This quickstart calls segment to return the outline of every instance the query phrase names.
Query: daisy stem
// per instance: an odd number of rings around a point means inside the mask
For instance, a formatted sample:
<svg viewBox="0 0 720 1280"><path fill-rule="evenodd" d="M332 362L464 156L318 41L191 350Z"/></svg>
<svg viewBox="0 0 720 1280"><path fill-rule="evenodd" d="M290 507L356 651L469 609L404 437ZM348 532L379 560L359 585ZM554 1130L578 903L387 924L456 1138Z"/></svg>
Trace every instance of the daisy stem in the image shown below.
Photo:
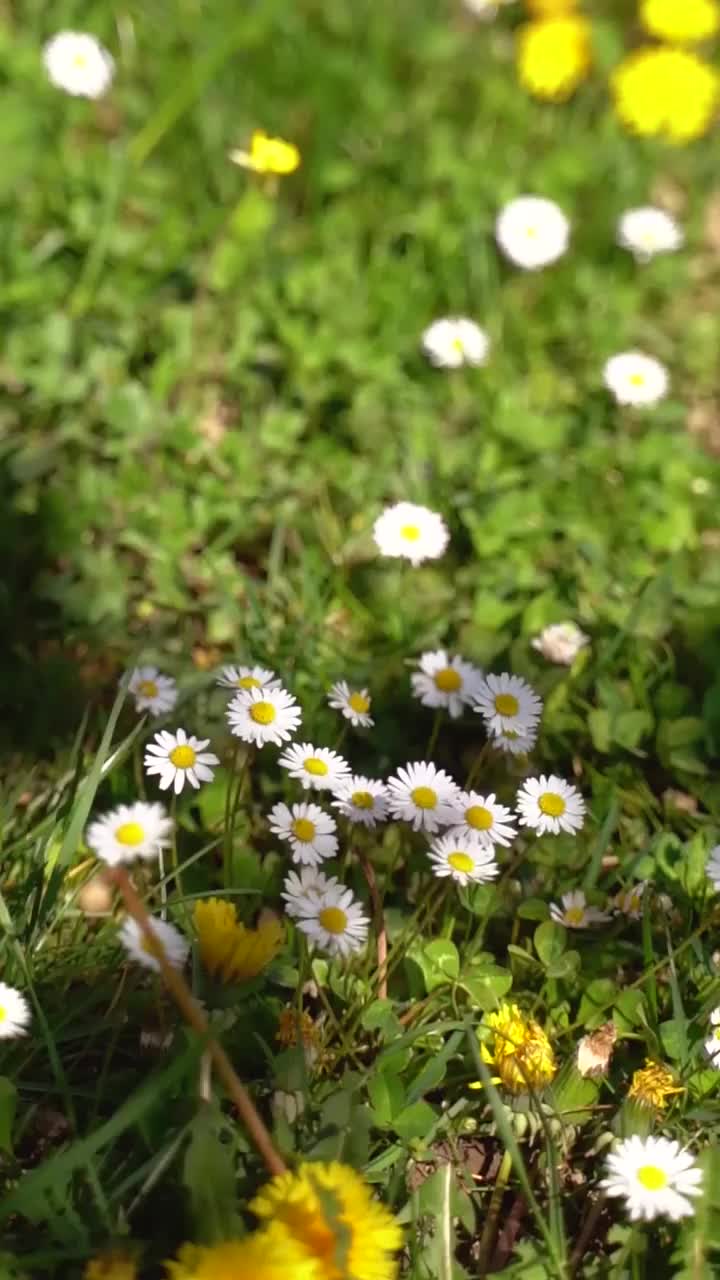
<svg viewBox="0 0 720 1280"><path fill-rule="evenodd" d="M479 775L487 757L490 747L490 742L488 739L483 746L476 757L470 769L465 785L464 790L471 791Z"/></svg>
<svg viewBox="0 0 720 1280"><path fill-rule="evenodd" d="M498 1223L504 1195L512 1168L512 1157L509 1151L505 1149L496 1178L487 1212L478 1250L477 1272L478 1280L483 1280L487 1273L491 1259L492 1252L496 1239Z"/></svg>
<svg viewBox="0 0 720 1280"><path fill-rule="evenodd" d="M147 910L130 879L126 867L119 865L108 869L106 874L119 890L129 915L134 919L147 942L153 946L164 982L185 1020L206 1043L206 1051L236 1108L249 1136L272 1176L285 1173L286 1167L252 1099L237 1075L228 1056L211 1032L206 1015L194 998L185 978L168 961L163 951L156 948L157 940L152 928Z"/></svg>
<svg viewBox="0 0 720 1280"><path fill-rule="evenodd" d="M440 707L435 713L433 725L425 754L425 759L431 762L433 752L435 748L441 727L443 715L442 709Z"/></svg>
<svg viewBox="0 0 720 1280"><path fill-rule="evenodd" d="M377 995L379 999L386 999L388 994L387 973L387 935L382 901L374 869L366 853L362 848L356 847L355 852L360 866L367 883L372 906L374 927L376 935L378 968L377 973Z"/></svg>
<svg viewBox="0 0 720 1280"><path fill-rule="evenodd" d="M232 834L230 820L232 793L239 746L238 742L234 740L229 770L229 775L225 797L223 830L224 834L223 857L223 883L225 887L229 886L232 857Z"/></svg>

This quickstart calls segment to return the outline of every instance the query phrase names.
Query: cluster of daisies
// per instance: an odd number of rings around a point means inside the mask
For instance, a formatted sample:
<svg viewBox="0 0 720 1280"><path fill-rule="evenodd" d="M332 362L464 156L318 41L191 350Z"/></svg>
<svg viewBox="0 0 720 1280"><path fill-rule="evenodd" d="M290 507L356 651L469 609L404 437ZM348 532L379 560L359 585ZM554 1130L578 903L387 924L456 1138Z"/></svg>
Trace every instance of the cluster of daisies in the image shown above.
<svg viewBox="0 0 720 1280"><path fill-rule="evenodd" d="M514 264L525 271L535 271L554 263L567 252L570 240L570 222L560 207L548 198L526 195L512 200L502 209L496 221L495 234L500 250ZM603 372L604 383L619 405L646 406L655 404L667 394L669 383L667 370L656 358L631 349L612 356L606 361ZM448 369L485 364L490 352L490 336L469 317L455 316L436 320L424 331L421 342L424 353L434 366ZM636 261L646 263L657 255L677 251L684 244L684 235L677 222L665 210L652 206L642 206L625 211L619 219L616 232L617 242L632 253Z"/></svg>

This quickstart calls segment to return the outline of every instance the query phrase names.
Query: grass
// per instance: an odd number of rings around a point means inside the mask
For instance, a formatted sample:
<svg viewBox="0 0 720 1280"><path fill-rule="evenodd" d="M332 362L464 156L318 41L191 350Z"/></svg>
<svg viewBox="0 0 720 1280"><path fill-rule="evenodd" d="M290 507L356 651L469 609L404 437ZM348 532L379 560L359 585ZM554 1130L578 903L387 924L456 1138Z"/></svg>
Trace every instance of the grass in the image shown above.
<svg viewBox="0 0 720 1280"><path fill-rule="evenodd" d="M428 876L424 841L394 823L365 845L380 885L390 947L388 999L378 1000L372 948L347 971L303 950L295 933L267 978L243 990L208 991L219 1037L288 1157L342 1158L362 1169L407 1227L404 1266L411 1277L478 1275L477 1254L503 1151L508 1190L494 1198L499 1238L484 1237L482 1261L518 1275L712 1276L719 1250L718 1079L701 1052L710 1008L720 1003L715 948L718 915L703 868L720 826L718 459L708 444L717 407L718 250L710 219L717 200L714 140L674 149L624 135L609 108L606 73L636 35L626 4L594 4L597 69L567 106L532 102L515 83L512 10L487 27L436 1L235 5L230 0L76 4L0 6L6 97L0 122L3 246L0 460L3 660L2 976L32 998L33 1034L1 1049L0 1119L7 1275L79 1277L86 1259L116 1239L138 1246L149 1279L181 1241L237 1234L262 1171L228 1108L197 1103L200 1045L181 1027L159 985L122 961L113 917L86 918L78 895L95 870L81 836L89 815L157 790L142 774L142 746L155 728L114 699L121 672L142 657L179 677L179 723L211 740L223 763L213 783L177 803L177 861L165 871L171 918L189 933L196 898L227 893L249 924L261 906L277 910L287 858L267 830L267 809L292 794L267 748L230 805L235 763L214 668L234 658L270 664L302 702L307 739L337 746L342 728L324 693L340 677L371 686L378 726L338 744L356 769L381 777L428 752L461 783L479 766L482 789L511 804L525 764L487 755L478 716L438 723L410 697L408 670L422 652L444 644L487 669L525 675L546 701L535 768L575 779L590 807L581 836L522 840L504 857L497 887L441 894ZM706 1189L691 1225L630 1228L620 1208L593 1199L610 1135L628 1125L627 1083L647 1055L670 1063L685 1090L653 1124L702 1154ZM468 1035L506 994L542 1022L566 1071L580 1035L612 1019L620 1035L607 1081L567 1082L513 1107L491 1084L477 1096ZM558 200L573 222L572 250L550 270L523 275L498 256L492 232L499 207L526 190ZM44 39L66 25L96 32L119 60L113 93L97 104L68 98L46 83L39 54ZM407 497L443 513L452 536L445 558L414 571L376 556L371 525L384 504ZM688 237L685 250L640 267L613 242L618 213L655 198L676 208ZM548 922L548 903L581 885L596 903L640 878L652 882L643 919L576 935ZM619 411L601 385L605 359L635 345L668 364L672 394L650 413ZM418 336L439 314L470 314L493 338L487 366L445 374L424 362ZM303 166L273 191L226 160L258 125L298 143ZM310 974L317 987L306 1008L320 1024L324 1071L275 1041L278 1015ZM529 646L541 627L573 617L593 641L569 671L545 663ZM338 868L366 902L361 864L346 843ZM138 1049L140 1031L173 1034L169 1050ZM157 907L157 877L141 884Z"/></svg>

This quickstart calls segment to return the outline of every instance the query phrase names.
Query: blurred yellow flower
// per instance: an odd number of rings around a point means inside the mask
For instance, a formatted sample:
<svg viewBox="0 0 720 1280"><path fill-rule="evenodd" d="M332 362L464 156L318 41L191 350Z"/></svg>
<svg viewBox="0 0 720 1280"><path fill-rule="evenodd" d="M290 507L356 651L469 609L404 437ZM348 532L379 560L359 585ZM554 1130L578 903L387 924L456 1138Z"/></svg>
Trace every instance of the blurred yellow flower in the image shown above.
<svg viewBox="0 0 720 1280"><path fill-rule="evenodd" d="M223 900L213 898L196 902L194 913L194 920L203 966L209 974L226 982L246 981L255 977L269 965L279 951L284 939L284 929L279 921L272 919L258 925L257 929L249 929L237 921L234 905Z"/></svg>
<svg viewBox="0 0 720 1280"><path fill-rule="evenodd" d="M542 1089L554 1078L557 1069L554 1054L547 1035L537 1022L525 1015L516 1004L504 1002L497 1012L488 1014L484 1021L493 1031L492 1044L482 1042L480 1047L483 1060L494 1066L500 1083L512 1093L524 1093L532 1089Z"/></svg>
<svg viewBox="0 0 720 1280"><path fill-rule="evenodd" d="M720 28L720 10L715 0L641 0L640 9L641 20L647 31L660 38L679 43L701 41L715 35Z"/></svg>
<svg viewBox="0 0 720 1280"><path fill-rule="evenodd" d="M645 1066L635 1071L628 1094L628 1099L634 1100L645 1106L661 1111L665 1109L670 1096L684 1092L683 1087L678 1084L671 1070L667 1066L646 1058Z"/></svg>
<svg viewBox="0 0 720 1280"><path fill-rule="evenodd" d="M289 1280L324 1280L324 1276L316 1259L280 1224L272 1224L268 1227L251 1234L239 1241L226 1242L212 1246L183 1245L176 1260L165 1263L167 1280Z"/></svg>
<svg viewBox="0 0 720 1280"><path fill-rule="evenodd" d="M83 1280L136 1280L138 1273L135 1261L124 1254L117 1252L111 1252L96 1258L87 1263L83 1275Z"/></svg>
<svg viewBox="0 0 720 1280"><path fill-rule="evenodd" d="M584 18L573 16L565 16L528 23L519 30L517 48L517 65L520 82L535 97L557 101L567 99L587 75L591 65L590 26Z"/></svg>
<svg viewBox="0 0 720 1280"><path fill-rule="evenodd" d="M305 1046L313 1046L318 1043L319 1037L315 1023L307 1012L303 1011L299 1019L297 1010L293 1006L288 1006L279 1013L276 1035L276 1041L286 1047L290 1047L296 1045L298 1041L298 1021L302 1041Z"/></svg>
<svg viewBox="0 0 720 1280"><path fill-rule="evenodd" d="M391 1213L373 1197L368 1187L356 1171L339 1163L303 1163L296 1173L286 1173L274 1178L249 1205L257 1216L281 1225L318 1261L321 1280L342 1280L350 1276L355 1280L394 1280L398 1267L394 1254L402 1245L402 1232Z"/></svg>
<svg viewBox="0 0 720 1280"><path fill-rule="evenodd" d="M255 130L251 138L250 151L234 150L229 154L232 162L262 174L284 175L294 172L300 164L300 152L296 146L280 138L270 137L262 130Z"/></svg>
<svg viewBox="0 0 720 1280"><path fill-rule="evenodd" d="M689 52L671 47L645 47L626 58L616 69L611 80L618 116L627 127L641 135L660 135L675 143L684 143L703 135L711 123L718 105L720 80L715 69Z"/></svg>

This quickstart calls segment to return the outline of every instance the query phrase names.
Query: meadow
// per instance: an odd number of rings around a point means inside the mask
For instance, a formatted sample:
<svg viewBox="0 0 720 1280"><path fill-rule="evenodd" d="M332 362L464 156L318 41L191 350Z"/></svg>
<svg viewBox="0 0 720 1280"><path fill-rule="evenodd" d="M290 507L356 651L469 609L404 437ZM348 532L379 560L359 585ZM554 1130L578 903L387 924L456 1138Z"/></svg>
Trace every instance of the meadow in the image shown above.
<svg viewBox="0 0 720 1280"><path fill-rule="evenodd" d="M720 11L712 0L626 2L408 0L94 3L0 3L3 270L0 374L2 859L0 869L0 1280L480 1280L491 1272L537 1280L712 1278L720 1265L720 520L720 193L717 133ZM645 47L677 59L639 96L633 125L618 68ZM619 228L626 211L651 206L660 243ZM101 44L49 45L61 31L89 33Z"/></svg>

